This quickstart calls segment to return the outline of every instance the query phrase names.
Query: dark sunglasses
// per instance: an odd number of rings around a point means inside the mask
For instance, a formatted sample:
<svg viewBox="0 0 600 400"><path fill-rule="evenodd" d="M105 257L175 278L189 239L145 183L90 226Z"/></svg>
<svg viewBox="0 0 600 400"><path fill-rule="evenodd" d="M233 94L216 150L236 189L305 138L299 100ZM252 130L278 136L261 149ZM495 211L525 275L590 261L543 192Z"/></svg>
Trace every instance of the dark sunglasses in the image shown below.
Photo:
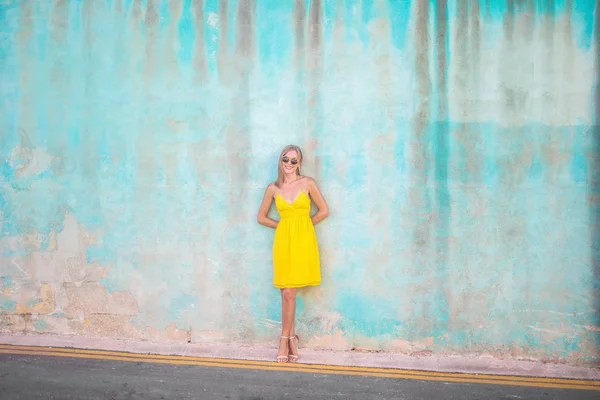
<svg viewBox="0 0 600 400"><path fill-rule="evenodd" d="M290 160L287 156L283 156L285 157L282 157L282 161L284 164L288 164L286 163L291 162L292 165L294 165L298 164L298 160L295 158L294 158Z"/></svg>

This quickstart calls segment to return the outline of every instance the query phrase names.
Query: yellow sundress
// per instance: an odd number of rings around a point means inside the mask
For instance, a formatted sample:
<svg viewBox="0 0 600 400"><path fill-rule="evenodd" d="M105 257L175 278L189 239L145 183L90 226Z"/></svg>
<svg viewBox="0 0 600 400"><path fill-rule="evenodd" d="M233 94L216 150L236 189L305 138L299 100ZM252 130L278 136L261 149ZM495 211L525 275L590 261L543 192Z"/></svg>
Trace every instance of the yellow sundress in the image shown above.
<svg viewBox="0 0 600 400"><path fill-rule="evenodd" d="M275 199L276 206L280 216L280 220L275 232L273 249L274 278L273 283L278 288L297 288L307 286L319 286L321 279L319 250L315 230L310 217L310 197L302 190L291 205L279 193Z"/></svg>

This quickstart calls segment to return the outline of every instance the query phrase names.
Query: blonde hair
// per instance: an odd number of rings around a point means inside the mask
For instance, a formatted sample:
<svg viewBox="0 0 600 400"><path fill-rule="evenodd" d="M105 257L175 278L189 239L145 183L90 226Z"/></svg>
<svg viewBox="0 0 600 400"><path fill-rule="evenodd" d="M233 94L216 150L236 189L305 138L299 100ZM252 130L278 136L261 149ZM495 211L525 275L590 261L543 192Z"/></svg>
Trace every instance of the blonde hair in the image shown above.
<svg viewBox="0 0 600 400"><path fill-rule="evenodd" d="M285 176L282 165L282 157L287 153L291 151L295 151L298 156L298 167L296 170L296 174L300 177L300 168L302 161L303 157L301 149L295 145L288 145L283 148L278 159L278 174L277 179L275 182L276 187L280 188L284 180L284 176Z"/></svg>

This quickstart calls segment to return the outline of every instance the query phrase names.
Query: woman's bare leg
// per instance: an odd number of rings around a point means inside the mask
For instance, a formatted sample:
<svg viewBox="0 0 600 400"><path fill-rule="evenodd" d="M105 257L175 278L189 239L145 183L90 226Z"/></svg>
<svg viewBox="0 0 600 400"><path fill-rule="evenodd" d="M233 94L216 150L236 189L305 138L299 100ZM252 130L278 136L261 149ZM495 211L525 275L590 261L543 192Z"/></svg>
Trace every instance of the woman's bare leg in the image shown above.
<svg viewBox="0 0 600 400"><path fill-rule="evenodd" d="M290 337L289 342L289 350L288 352L290 357L290 361L297 361L298 351L298 341L295 336L296 335L294 325L295 325L293 322L291 332L289 336ZM291 359L291 356L296 356L295 360Z"/></svg>
<svg viewBox="0 0 600 400"><path fill-rule="evenodd" d="M291 288L281 289L282 303L282 331L281 336L288 337L295 335L294 328L294 323L296 307L296 299L297 289ZM278 356L287 356L289 353L289 340L287 339L280 338L280 342Z"/></svg>

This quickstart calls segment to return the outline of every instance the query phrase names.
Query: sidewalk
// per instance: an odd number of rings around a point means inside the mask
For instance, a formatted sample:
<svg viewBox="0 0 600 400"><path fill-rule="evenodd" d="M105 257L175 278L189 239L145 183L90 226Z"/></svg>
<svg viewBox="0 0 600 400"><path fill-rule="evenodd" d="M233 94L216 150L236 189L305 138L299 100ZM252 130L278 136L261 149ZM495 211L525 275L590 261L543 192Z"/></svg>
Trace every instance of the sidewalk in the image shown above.
<svg viewBox="0 0 600 400"><path fill-rule="evenodd" d="M411 356L398 353L373 353L342 351L323 351L300 348L300 362L307 364L323 364L328 365L399 369L480 374L511 375L521 376L563 378L600 380L600 368L589 368L514 359L498 359L493 357L477 356L472 357L460 356L439 356L435 355ZM209 344L194 344L141 342L102 338L95 338L71 336L39 335L18 335L2 333L0 337L0 344L28 346L61 347L130 352L144 354L175 355L216 358L267 361L274 361L277 347L264 347L241 345Z"/></svg>

